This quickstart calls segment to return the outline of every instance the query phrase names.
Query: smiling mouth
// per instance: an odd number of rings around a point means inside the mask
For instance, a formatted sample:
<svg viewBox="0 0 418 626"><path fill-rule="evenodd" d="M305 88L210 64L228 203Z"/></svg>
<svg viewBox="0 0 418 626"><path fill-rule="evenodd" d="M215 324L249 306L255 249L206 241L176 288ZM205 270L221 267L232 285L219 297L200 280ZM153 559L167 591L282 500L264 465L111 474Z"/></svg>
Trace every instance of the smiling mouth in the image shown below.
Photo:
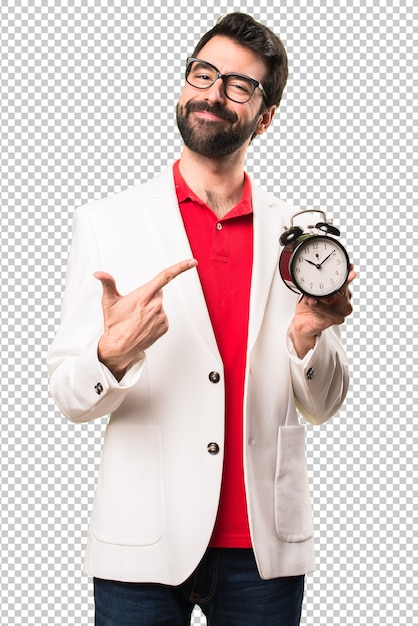
<svg viewBox="0 0 418 626"><path fill-rule="evenodd" d="M198 118L203 120L210 121L219 122L226 121L225 118L219 116L213 113L211 113L207 111L195 111L194 113Z"/></svg>
<svg viewBox="0 0 418 626"><path fill-rule="evenodd" d="M198 119L217 122L220 121L227 121L234 123L237 121L238 117L234 112L224 109L220 106L214 105L216 106L210 107L207 103L199 102L190 102L185 105L185 111L187 116L193 113L197 115Z"/></svg>

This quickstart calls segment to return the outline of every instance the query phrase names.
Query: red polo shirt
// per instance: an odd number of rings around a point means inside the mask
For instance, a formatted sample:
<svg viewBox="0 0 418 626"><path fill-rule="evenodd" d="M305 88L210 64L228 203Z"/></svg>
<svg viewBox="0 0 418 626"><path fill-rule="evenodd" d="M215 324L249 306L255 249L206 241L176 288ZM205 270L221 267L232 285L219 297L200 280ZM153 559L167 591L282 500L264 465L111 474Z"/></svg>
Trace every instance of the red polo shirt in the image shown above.
<svg viewBox="0 0 418 626"><path fill-rule="evenodd" d="M194 258L198 260L197 268L215 336L224 365L226 398L225 403L225 455L222 487L217 519L210 546L251 548L244 481L243 460L243 402L249 311L249 301L253 254L253 225L251 183L246 173L242 200L219 221L214 212L191 191L180 174L178 161L174 166L174 178L179 206Z"/></svg>

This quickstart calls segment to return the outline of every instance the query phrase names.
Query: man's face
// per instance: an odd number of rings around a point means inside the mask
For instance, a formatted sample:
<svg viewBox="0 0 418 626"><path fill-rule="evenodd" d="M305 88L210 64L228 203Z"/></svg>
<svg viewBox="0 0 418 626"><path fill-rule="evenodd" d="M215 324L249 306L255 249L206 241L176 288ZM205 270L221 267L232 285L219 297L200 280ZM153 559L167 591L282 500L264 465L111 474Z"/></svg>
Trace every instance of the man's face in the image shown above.
<svg viewBox="0 0 418 626"><path fill-rule="evenodd" d="M262 117L261 113L265 108L265 102L261 91L257 88L249 101L243 104L231 101L226 97L222 80L218 79L214 84L206 89L198 89L186 83L177 106L177 124L185 145L192 151L205 156L215 158L231 154L243 146L248 144ZM222 74L237 73L246 75L262 83L266 72L266 67L263 61L252 51L223 36L215 36L199 51L198 57L216 67Z"/></svg>

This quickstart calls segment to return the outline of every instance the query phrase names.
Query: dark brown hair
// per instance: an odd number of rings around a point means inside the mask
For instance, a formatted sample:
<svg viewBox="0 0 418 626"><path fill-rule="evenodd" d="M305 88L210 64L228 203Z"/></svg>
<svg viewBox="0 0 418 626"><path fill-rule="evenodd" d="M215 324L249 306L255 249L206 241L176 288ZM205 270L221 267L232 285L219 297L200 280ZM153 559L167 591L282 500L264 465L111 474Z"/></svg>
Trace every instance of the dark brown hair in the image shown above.
<svg viewBox="0 0 418 626"><path fill-rule="evenodd" d="M266 93L268 106L279 105L288 75L288 65L286 51L282 42L272 31L247 14L236 12L220 18L214 27L201 37L192 55L197 58L201 49L215 36L224 36L230 38L238 44L250 49L260 57L266 64L268 69L266 77L262 82Z"/></svg>

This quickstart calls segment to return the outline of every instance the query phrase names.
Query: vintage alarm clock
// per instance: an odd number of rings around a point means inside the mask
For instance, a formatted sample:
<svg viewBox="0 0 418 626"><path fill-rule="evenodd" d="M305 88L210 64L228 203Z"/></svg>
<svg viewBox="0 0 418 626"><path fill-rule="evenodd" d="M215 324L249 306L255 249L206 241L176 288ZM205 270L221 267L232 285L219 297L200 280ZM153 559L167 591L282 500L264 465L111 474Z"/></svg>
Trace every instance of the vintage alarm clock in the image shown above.
<svg viewBox="0 0 418 626"><path fill-rule="evenodd" d="M284 247L279 258L279 270L284 283L293 291L300 294L315 297L325 297L340 292L348 277L350 266L349 258L345 248L335 237L340 235L340 231L327 220L324 212L317 210L305 210L292 215L290 227L285 229L280 238L280 244ZM312 225L308 225L304 228L293 225L296 217L319 212L324 220Z"/></svg>

